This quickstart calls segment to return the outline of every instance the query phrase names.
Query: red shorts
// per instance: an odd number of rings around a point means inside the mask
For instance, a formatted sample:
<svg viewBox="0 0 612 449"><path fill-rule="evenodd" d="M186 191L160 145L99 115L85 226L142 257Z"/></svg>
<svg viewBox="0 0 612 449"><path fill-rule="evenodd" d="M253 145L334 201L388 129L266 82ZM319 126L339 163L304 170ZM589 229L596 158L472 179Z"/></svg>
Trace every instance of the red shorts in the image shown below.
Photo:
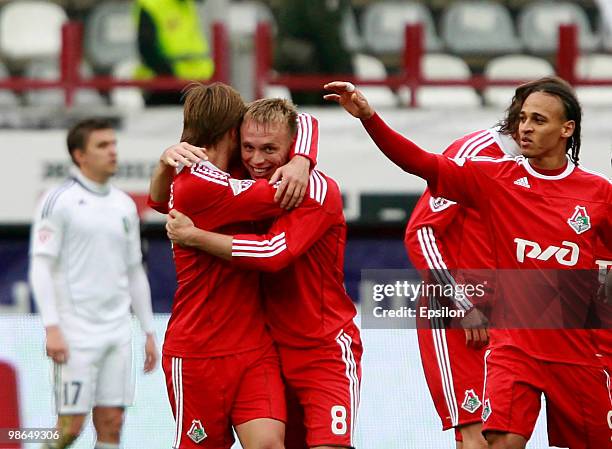
<svg viewBox="0 0 612 449"><path fill-rule="evenodd" d="M418 329L417 333L422 364L426 379L433 402L442 422L443 430L454 428L464 425L481 422L482 388L484 380L484 357L485 349L474 349L466 346L466 337L463 329ZM461 441L460 433L456 431L456 440Z"/></svg>
<svg viewBox="0 0 612 449"><path fill-rule="evenodd" d="M193 448L206 449L228 449L235 443L231 427L259 418L270 418L285 422L286 418L286 408L283 382L280 373L278 355L273 345L264 349L246 352L235 355L206 358L183 358L163 355L162 362L169 399L176 422L176 430L173 449Z"/></svg>
<svg viewBox="0 0 612 449"><path fill-rule="evenodd" d="M542 361L531 357L515 347L502 347L488 351L485 357L485 384L483 414L483 432L498 431L518 434L527 439L530 438L540 409L541 394L545 394L547 410L547 424L550 444L575 449L596 449L612 447L612 429L608 424L612 407L609 378L603 367L584 366Z"/></svg>
<svg viewBox="0 0 612 449"><path fill-rule="evenodd" d="M362 347L358 328L353 325L339 333L333 342L313 348L295 348L279 346L279 350L283 375L289 389L293 391L303 411L304 423L306 430L306 443L308 447L325 446L353 447L354 426L359 403Z"/></svg>

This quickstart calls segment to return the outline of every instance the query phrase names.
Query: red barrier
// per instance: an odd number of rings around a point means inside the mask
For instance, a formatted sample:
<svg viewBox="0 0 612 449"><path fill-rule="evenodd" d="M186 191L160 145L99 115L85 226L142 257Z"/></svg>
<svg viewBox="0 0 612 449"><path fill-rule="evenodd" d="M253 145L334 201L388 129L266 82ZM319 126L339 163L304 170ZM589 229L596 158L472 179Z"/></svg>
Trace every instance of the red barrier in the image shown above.
<svg viewBox="0 0 612 449"><path fill-rule="evenodd" d="M269 23L258 23L256 28L255 39L255 47L254 52L255 56L254 61L254 98L262 98L264 94L264 88L272 70L273 51L271 27Z"/></svg>
<svg viewBox="0 0 612 449"><path fill-rule="evenodd" d="M572 84L575 84L577 80L576 72L575 68L579 54L578 39L578 30L576 25L564 24L559 26L558 40L557 63L557 74L562 78Z"/></svg>
<svg viewBox="0 0 612 449"><path fill-rule="evenodd" d="M405 32L405 44L400 75L392 75L380 80L364 79L344 74L312 75L275 74L272 69L272 36L269 24L260 23L257 27L255 37L255 61L254 74L255 98L262 98L266 84L283 85L293 90L320 91L322 85L334 79L344 79L363 86L384 86L394 89L407 85L411 92L411 106L416 106L416 92L420 86L469 86L480 90L489 86L515 86L529 79L491 80L477 74L466 80L437 79L431 80L422 77L421 64L424 48L423 29L420 24L407 26ZM62 30L62 48L60 60L61 72L60 79L53 81L19 78L0 79L0 89L21 90L59 88L64 89L66 105L71 107L76 89L89 88L105 91L123 87L136 87L149 90L168 91L180 91L192 81L168 77L158 77L148 80L123 80L110 77L96 77L84 79L79 76L79 68L82 57L82 25L77 23L67 23ZM561 25L559 35L559 44L557 56L557 73L574 85L597 86L612 86L612 79L596 79L586 80L577 77L575 69L578 55L578 33L575 25ZM215 60L216 69L212 79L202 81L206 83L215 81L230 82L229 41L226 28L222 23L214 23L213 28L213 56Z"/></svg>
<svg viewBox="0 0 612 449"><path fill-rule="evenodd" d="M406 25L404 36L404 63L403 67L407 84L410 90L410 107L417 107L417 100L416 96L418 87L422 83L423 79L421 68L421 63L424 51L423 38L423 27L421 23Z"/></svg>
<svg viewBox="0 0 612 449"><path fill-rule="evenodd" d="M230 75L229 44L229 40L227 30L224 24L216 21L212 26L213 44L213 56L215 63L215 70L216 80L228 84L230 83Z"/></svg>
<svg viewBox="0 0 612 449"><path fill-rule="evenodd" d="M72 106L76 89L80 78L80 65L82 58L83 24L76 22L67 22L62 27L62 46L60 56L60 79L64 88L65 98L65 104L68 108Z"/></svg>
<svg viewBox="0 0 612 449"><path fill-rule="evenodd" d="M411 94L410 106L417 106L416 93L419 87L426 86L466 86L481 90L490 86L515 86L531 80L526 78L514 79L493 80L480 75L473 75L468 79L464 80L448 79L440 79L432 80L424 78L421 69L421 63L424 52L424 35L421 24L407 25L405 32L405 41L402 60L401 75L391 75L382 80L366 80L344 74L318 75L286 74L275 74L269 65L263 64L260 60L268 58L267 54L273 45L271 40L262 30L266 30L265 26L258 26L258 33L256 37L256 72L257 99L263 94L263 88L266 84L277 85L282 85L294 90L319 91L322 85L334 79L340 79L364 86L384 86L394 89L405 86L409 87ZM575 25L564 25L560 27L557 71L560 76L575 85L604 86L612 86L612 78L606 79L593 79L589 80L578 78L575 74L575 70L578 54L577 30ZM267 72L262 67L268 67Z"/></svg>

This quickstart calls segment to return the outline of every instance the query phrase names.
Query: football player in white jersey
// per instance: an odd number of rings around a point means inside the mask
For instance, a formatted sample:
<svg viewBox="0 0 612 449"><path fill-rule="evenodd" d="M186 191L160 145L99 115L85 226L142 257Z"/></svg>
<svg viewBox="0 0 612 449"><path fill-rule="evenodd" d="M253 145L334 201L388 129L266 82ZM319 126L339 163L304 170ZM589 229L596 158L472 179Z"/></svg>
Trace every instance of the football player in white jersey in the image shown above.
<svg viewBox="0 0 612 449"><path fill-rule="evenodd" d="M96 449L118 449L125 407L131 404L134 391L132 374L131 331L131 307L138 318L142 329L146 334L144 372L153 370L159 358L154 337L150 288L142 263L138 214L135 204L129 196L108 183L117 168L116 136L111 124L107 120L89 119L76 124L68 133L67 144L74 165L69 178L60 186L49 191L41 201L32 228L30 252L30 280L46 333L46 352L53 362L55 403L58 415L57 427L61 435L60 440L43 447L55 449L68 447L80 434L86 416L91 412L97 435Z"/></svg>

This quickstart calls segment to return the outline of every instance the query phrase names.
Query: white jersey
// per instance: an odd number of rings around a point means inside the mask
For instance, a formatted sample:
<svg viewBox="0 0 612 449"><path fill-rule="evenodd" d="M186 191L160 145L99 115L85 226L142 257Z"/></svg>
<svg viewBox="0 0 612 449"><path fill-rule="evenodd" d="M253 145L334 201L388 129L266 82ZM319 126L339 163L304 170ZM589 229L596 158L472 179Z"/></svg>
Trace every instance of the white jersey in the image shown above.
<svg viewBox="0 0 612 449"><path fill-rule="evenodd" d="M38 209L32 229L30 251L32 256L48 256L56 260L53 276L57 301L56 306L62 331L69 340L87 344L82 338L87 335L114 333L120 330L131 329L130 298L128 287L128 269L141 262L142 258L140 242L139 221L135 204L127 194L109 184L101 185L87 179L76 170L73 175L60 186L49 191L44 197Z"/></svg>

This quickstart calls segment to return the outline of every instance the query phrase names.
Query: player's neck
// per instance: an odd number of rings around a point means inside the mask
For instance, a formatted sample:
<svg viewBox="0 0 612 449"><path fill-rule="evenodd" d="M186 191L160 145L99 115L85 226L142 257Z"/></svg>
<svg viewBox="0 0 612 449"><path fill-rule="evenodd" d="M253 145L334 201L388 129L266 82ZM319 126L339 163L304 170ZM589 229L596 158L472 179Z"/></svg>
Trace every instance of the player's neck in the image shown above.
<svg viewBox="0 0 612 449"><path fill-rule="evenodd" d="M230 159L227 151L222 151L218 148L213 146L214 147L209 148L207 152L208 157L208 161L214 165L219 169L225 172L229 171L228 170Z"/></svg>
<svg viewBox="0 0 612 449"><path fill-rule="evenodd" d="M106 175L98 174L91 171L84 167L82 167L77 170L81 175L84 178L88 181L103 186L108 183L109 177Z"/></svg>
<svg viewBox="0 0 612 449"><path fill-rule="evenodd" d="M531 166L535 169L550 171L551 170L558 170L563 168L567 165L568 161L566 154L562 153L563 154L545 155L545 156L529 158L529 162Z"/></svg>

